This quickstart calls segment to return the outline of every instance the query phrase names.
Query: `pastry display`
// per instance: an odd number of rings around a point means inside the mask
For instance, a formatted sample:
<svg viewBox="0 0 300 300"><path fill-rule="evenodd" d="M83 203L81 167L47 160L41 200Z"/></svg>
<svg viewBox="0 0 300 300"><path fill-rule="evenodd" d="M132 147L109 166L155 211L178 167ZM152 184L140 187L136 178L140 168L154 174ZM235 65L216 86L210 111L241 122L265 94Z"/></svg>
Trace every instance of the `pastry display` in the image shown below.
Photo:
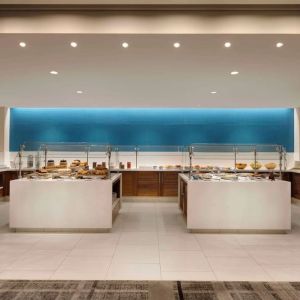
<svg viewBox="0 0 300 300"><path fill-rule="evenodd" d="M259 170L262 166L263 165L259 162L255 162L257 163L253 162L251 163L250 164L251 168L254 170Z"/></svg>
<svg viewBox="0 0 300 300"><path fill-rule="evenodd" d="M265 164L265 168L269 170L274 170L276 168L277 164L272 162Z"/></svg>
<svg viewBox="0 0 300 300"><path fill-rule="evenodd" d="M47 168L55 168L55 164L54 160L48 160L47 163Z"/></svg>
<svg viewBox="0 0 300 300"><path fill-rule="evenodd" d="M236 163L236 168L240 170L244 170L247 166L247 164L245 163Z"/></svg>
<svg viewBox="0 0 300 300"><path fill-rule="evenodd" d="M65 160L60 160L60 162L59 167L62 168L67 168L68 166L67 161Z"/></svg>
<svg viewBox="0 0 300 300"><path fill-rule="evenodd" d="M71 168L78 167L80 164L80 160L73 160L73 161L70 166Z"/></svg>
<svg viewBox="0 0 300 300"><path fill-rule="evenodd" d="M86 162L81 162L79 163L79 167L87 167L88 166L88 162L84 161Z"/></svg>

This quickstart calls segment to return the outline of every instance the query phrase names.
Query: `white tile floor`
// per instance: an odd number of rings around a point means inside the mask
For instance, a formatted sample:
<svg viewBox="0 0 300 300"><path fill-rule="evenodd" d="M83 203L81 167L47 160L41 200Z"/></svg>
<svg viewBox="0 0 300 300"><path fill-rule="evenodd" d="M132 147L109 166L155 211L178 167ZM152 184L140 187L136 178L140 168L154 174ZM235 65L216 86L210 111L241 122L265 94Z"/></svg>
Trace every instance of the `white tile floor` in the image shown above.
<svg viewBox="0 0 300 300"><path fill-rule="evenodd" d="M300 206L293 205L293 232L287 235L221 234L193 234L187 233L185 223L178 208L176 203L124 203L121 213L115 223L112 233L94 234L59 234L0 233L0 279L83 279L184 280L273 280L291 281L300 280Z"/></svg>

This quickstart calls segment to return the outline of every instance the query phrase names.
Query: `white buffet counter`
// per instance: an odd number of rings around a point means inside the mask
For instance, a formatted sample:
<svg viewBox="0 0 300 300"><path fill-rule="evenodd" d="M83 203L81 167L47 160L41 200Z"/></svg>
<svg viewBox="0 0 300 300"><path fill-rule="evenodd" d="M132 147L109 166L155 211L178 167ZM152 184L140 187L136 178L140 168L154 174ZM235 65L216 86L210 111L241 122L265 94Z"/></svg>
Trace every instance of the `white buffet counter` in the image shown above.
<svg viewBox="0 0 300 300"><path fill-rule="evenodd" d="M106 231L112 228L113 216L112 218L113 202L112 196L113 190L113 185L118 184L121 179L122 174L115 174L111 179L103 180L69 180L41 179L37 180L21 179L11 181L10 209L9 222L10 227L19 230L79 230ZM119 198L121 191L119 186Z"/></svg>
<svg viewBox="0 0 300 300"><path fill-rule="evenodd" d="M290 182L278 180L274 181L246 181L242 182L230 181L217 181L189 180L187 175L179 174L180 186L179 203L187 217L187 228L192 231L215 232L229 231L232 232L243 232L247 231L256 232L285 232L291 230L291 186Z"/></svg>

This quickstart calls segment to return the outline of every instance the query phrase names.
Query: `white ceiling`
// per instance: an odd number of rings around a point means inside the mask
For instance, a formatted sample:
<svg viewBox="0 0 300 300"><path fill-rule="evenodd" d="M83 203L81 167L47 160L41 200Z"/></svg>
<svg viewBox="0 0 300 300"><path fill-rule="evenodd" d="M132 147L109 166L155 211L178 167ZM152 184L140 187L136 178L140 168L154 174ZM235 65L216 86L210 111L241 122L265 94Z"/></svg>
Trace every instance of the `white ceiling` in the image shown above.
<svg viewBox="0 0 300 300"><path fill-rule="evenodd" d="M24 35L2 34L0 38L0 105L6 106L41 107L71 106L120 107L300 107L300 35L294 35L87 35L66 35L62 34L38 35ZM127 50L120 46L122 41L127 41L131 44ZM279 49L274 46L277 41L283 41L285 46ZM74 40L80 45L76 48L70 48L69 43ZM232 47L227 49L222 45L226 41L232 41ZM22 49L17 45L21 41L26 41L27 47ZM179 41L181 46L178 50L172 46L174 41ZM235 77L229 74L232 70L237 70L241 73ZM53 69L60 73L56 76L48 74ZM77 94L76 90L83 90L84 94ZM215 95L210 94L211 91L218 91Z"/></svg>

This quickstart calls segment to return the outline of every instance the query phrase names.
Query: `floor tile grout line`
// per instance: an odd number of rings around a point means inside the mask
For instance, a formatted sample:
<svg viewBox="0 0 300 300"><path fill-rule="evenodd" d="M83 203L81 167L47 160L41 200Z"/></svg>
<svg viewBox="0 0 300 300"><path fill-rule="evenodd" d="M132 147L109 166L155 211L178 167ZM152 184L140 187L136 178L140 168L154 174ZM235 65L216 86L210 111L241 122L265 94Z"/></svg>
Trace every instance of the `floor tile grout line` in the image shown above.
<svg viewBox="0 0 300 300"><path fill-rule="evenodd" d="M114 248L113 254L110 259L110 262L106 270L104 278L107 280L108 280L108 277L110 269L112 266L114 256L115 258L116 251L120 241L121 237L121 235L124 233L120 232L122 233L118 234L118 240Z"/></svg>
<svg viewBox="0 0 300 300"><path fill-rule="evenodd" d="M83 234L80 234L80 238L78 240L75 244L75 245L73 245L72 249L67 249L69 250L68 254L66 254L64 258L53 273L51 277L52 278L53 278L55 274L63 264L66 260L69 256L70 257L69 255L76 246L77 244L78 246L79 242L83 239Z"/></svg>

